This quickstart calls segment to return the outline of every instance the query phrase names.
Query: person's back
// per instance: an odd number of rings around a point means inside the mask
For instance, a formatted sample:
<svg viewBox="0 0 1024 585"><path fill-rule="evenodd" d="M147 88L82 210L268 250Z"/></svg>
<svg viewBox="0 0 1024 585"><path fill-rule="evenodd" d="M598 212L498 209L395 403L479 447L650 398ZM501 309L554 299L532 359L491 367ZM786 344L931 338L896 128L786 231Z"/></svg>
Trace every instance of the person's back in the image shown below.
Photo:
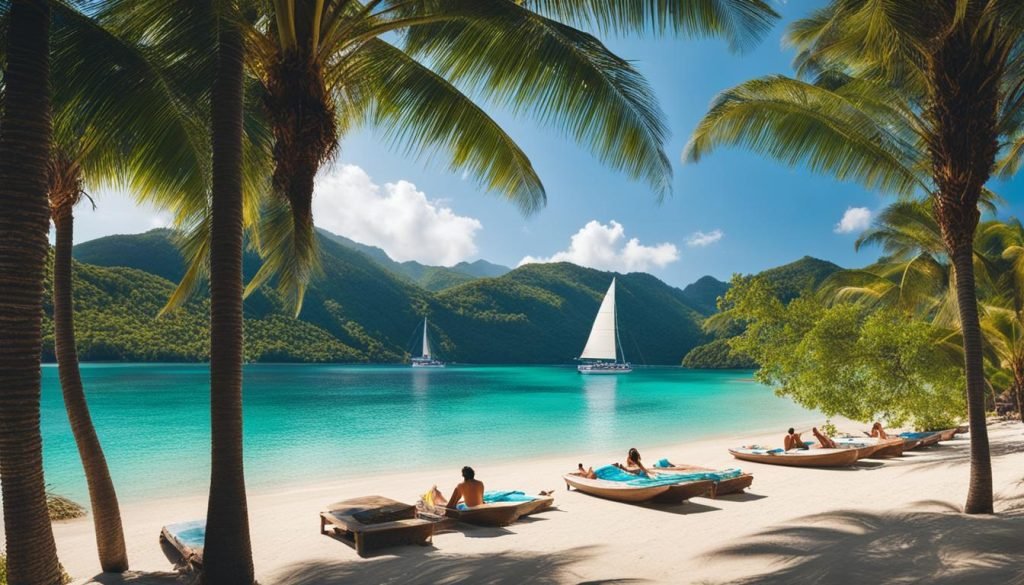
<svg viewBox="0 0 1024 585"><path fill-rule="evenodd" d="M483 504L484 485L481 481L475 479L475 471L470 467L467 466L462 469L462 474L464 481L457 485L453 494L448 503L448 507L456 507L461 499L464 504L468 507L478 506Z"/></svg>

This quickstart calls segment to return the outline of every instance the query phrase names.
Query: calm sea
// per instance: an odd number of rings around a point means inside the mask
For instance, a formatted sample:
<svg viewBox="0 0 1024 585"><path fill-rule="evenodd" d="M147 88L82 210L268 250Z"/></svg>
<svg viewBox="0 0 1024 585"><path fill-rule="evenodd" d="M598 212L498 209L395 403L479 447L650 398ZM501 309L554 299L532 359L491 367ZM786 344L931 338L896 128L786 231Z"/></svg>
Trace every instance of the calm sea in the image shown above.
<svg viewBox="0 0 1024 585"><path fill-rule="evenodd" d="M641 368L625 376L581 376L571 367L451 367L441 370L423 370L400 366L250 365L245 368L245 417L247 482L253 488L309 482L383 469L472 464L542 455L622 449L631 446L655 445L713 434L787 425L790 420L808 418L808 412L753 381L749 372L692 371L675 368ZM130 501L161 495L202 493L207 485L209 469L209 387L207 366L170 364L84 364L82 372L89 403L121 500ZM86 485L62 402L56 366L43 366L42 422L46 479L52 490L86 503Z"/></svg>

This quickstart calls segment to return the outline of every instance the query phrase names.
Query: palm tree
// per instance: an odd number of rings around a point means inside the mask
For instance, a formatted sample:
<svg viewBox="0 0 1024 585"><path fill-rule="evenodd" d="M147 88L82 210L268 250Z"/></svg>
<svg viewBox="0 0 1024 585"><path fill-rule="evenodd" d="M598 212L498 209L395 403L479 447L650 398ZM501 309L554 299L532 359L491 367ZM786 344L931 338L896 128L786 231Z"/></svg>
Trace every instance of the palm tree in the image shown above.
<svg viewBox="0 0 1024 585"><path fill-rule="evenodd" d="M978 247L993 257L992 262L1000 267L994 294L983 304L981 322L987 343L994 354L994 365L1004 370L1012 381L1010 388L1013 392L1017 403L1019 417L1024 423L1024 227L1019 220L1013 219L1006 222L986 222L980 228Z"/></svg>
<svg viewBox="0 0 1024 585"><path fill-rule="evenodd" d="M50 585L60 582L60 571L47 508L43 474L40 423L40 368L43 283L48 250L47 166L50 154L51 132L49 77L49 40L50 8L48 0L24 0L0 7L7 15L3 113L0 117L0 484L2 488L4 526L7 537L7 582L20 585Z"/></svg>
<svg viewBox="0 0 1024 585"><path fill-rule="evenodd" d="M978 206L985 184L994 172L1014 173L1024 151L1024 53L1021 41L1024 17L1021 4L994 0L942 0L923 10L915 3L878 3L867 0L836 0L791 27L788 40L800 50L797 66L802 79L772 76L746 82L720 95L691 138L683 158L696 162L719 145L741 144L790 164L806 163L811 169L896 194L925 194L934 209L944 249L955 269L958 318L962 334L971 439L970 485L964 510L968 513L992 513L992 475L984 406L985 385L982 340L974 272L974 236L980 215ZM1005 157L997 164L997 156L1006 145Z"/></svg>
<svg viewBox="0 0 1024 585"><path fill-rule="evenodd" d="M49 196L52 219L56 229L56 237L53 267L53 313L56 355L64 401L87 480L101 568L106 572L124 572L129 568L117 496L101 446L90 416L79 369L75 339L72 294L73 209L85 194L82 183L82 167L75 158L55 148L49 167Z"/></svg>

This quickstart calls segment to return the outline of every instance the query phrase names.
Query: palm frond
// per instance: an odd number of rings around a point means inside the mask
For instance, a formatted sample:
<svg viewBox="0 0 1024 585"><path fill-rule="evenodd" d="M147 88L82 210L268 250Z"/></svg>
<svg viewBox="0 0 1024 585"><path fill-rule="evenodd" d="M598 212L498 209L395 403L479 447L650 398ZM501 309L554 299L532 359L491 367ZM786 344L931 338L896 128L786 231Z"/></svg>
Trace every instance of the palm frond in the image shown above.
<svg viewBox="0 0 1024 585"><path fill-rule="evenodd" d="M646 182L659 197L670 192L672 169L663 148L667 135L664 116L648 83L631 64L612 53L595 37L506 1L482 3L465 0L439 1L439 7L454 13L462 11L467 17L409 27L402 47L409 55L430 63L432 69L470 95L476 95L510 108L515 113L529 113L537 121L561 128L569 137L588 147L605 164Z"/></svg>
<svg viewBox="0 0 1024 585"><path fill-rule="evenodd" d="M720 94L694 132L683 154L684 162L696 162L722 146L743 146L792 166L805 165L813 171L830 174L841 180L854 180L870 188L906 195L929 190L923 172L922 150L915 141L916 132L901 112L885 104L885 89L870 83L849 83L834 91L782 76L769 76L744 83Z"/></svg>
<svg viewBox="0 0 1024 585"><path fill-rule="evenodd" d="M525 0L523 5L534 11L574 26L584 28L593 27L603 34L670 34L694 38L723 37L734 51L748 50L768 32L780 15L764 0L686 0L675 2L660 0Z"/></svg>

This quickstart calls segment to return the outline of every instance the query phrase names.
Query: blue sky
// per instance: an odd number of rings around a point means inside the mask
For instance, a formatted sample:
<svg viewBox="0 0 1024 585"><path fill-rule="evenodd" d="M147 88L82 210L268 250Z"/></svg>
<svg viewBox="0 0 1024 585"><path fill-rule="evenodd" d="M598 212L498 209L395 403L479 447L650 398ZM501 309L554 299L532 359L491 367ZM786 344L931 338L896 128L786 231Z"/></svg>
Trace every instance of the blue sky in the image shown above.
<svg viewBox="0 0 1024 585"><path fill-rule="evenodd" d="M848 208L880 209L888 199L857 186L782 165L739 149L719 151L697 165L682 165L680 155L690 133L717 92L751 78L772 73L789 73L792 52L782 47L780 38L788 21L806 15L817 2L803 1L777 5L784 18L757 47L740 56L729 52L724 42L664 39L604 38L607 45L621 57L631 60L650 81L665 112L672 137L666 148L674 167L673 194L660 204L646 186L604 167L585 149L562 137L559 132L492 107L487 108L528 154L548 190L548 206L526 218L513 206L439 165L427 166L392 149L371 129L350 136L343 142L336 167L318 185L316 223L368 244L381 246L399 260L414 259L429 263L445 264L481 258L515 267L524 257L549 258L570 248L570 238L592 221L610 229L612 220L620 225L623 237L593 225L577 247L597 246L591 255L569 254L576 258L593 257L597 268L644 269L679 287L707 274L726 280L734 272L754 272L810 255L848 266L866 265L877 256L877 250L853 251L856 233L836 233L836 226ZM109 233L141 232L162 222L150 210L135 210L111 193L95 213L79 212L79 241ZM620 251L632 237L639 240L639 259L629 263L630 254L601 258L600 254ZM688 245L698 232L714 237L717 229L720 238L703 246ZM1019 188L995 183L994 188L1012 202Z"/></svg>

